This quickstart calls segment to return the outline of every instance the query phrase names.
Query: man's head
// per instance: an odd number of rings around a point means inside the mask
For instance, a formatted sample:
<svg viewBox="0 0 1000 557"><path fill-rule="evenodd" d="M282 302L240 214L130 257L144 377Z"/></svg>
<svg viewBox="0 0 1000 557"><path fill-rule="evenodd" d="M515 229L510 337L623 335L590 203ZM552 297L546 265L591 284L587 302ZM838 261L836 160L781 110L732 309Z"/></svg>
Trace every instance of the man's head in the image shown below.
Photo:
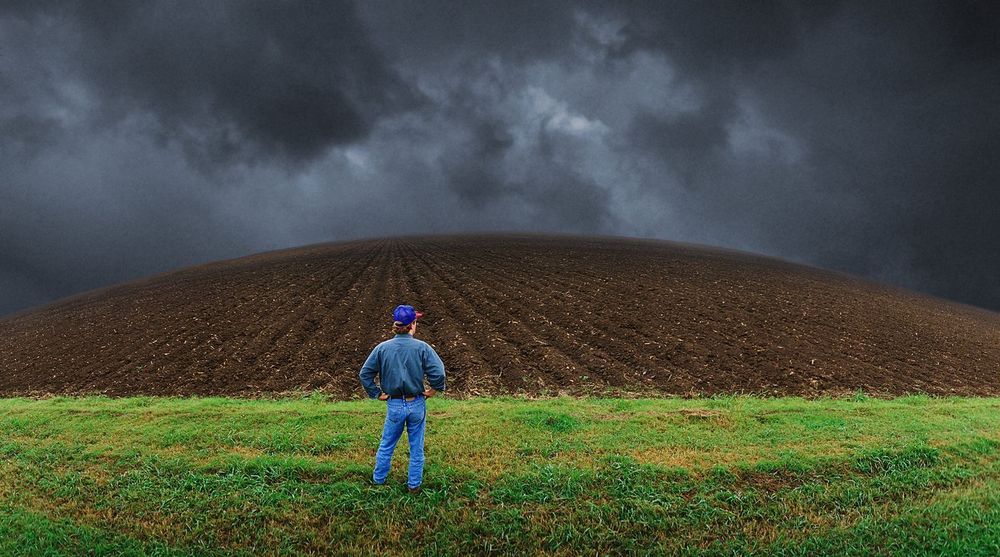
<svg viewBox="0 0 1000 557"><path fill-rule="evenodd" d="M398 305L393 312L393 332L397 334L413 334L416 329L417 321L424 313L415 311L411 305Z"/></svg>

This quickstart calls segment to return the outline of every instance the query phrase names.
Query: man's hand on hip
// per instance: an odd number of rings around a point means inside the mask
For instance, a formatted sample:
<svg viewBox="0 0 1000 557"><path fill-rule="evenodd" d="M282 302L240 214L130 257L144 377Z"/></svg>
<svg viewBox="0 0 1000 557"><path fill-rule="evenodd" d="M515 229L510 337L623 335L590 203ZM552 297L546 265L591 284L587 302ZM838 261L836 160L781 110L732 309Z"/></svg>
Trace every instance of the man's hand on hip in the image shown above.
<svg viewBox="0 0 1000 557"><path fill-rule="evenodd" d="M429 398L435 395L437 391L433 388L429 388L422 393L426 397L424 398Z"/></svg>
<svg viewBox="0 0 1000 557"><path fill-rule="evenodd" d="M383 392L378 397L379 400L384 401L388 400L389 399L389 395L387 393Z"/></svg>

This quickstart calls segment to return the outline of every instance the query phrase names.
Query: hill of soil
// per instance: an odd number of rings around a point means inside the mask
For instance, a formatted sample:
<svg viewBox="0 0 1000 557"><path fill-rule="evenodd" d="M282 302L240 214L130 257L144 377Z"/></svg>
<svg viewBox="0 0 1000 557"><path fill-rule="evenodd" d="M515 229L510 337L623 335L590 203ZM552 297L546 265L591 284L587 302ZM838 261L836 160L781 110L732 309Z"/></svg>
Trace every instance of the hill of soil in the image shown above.
<svg viewBox="0 0 1000 557"><path fill-rule="evenodd" d="M0 395L57 393L255 395L301 389L318 389L342 398L362 396L356 373L373 345L388 337L389 314L396 304L409 303L426 312L417 334L437 349L447 365L449 391L463 395L629 392L651 395L737 393L819 395L863 390L875 396L908 393L1000 395L1000 315L826 271L741 253L663 242L600 238L493 235L386 239L304 247L204 265L80 295L0 321Z"/></svg>

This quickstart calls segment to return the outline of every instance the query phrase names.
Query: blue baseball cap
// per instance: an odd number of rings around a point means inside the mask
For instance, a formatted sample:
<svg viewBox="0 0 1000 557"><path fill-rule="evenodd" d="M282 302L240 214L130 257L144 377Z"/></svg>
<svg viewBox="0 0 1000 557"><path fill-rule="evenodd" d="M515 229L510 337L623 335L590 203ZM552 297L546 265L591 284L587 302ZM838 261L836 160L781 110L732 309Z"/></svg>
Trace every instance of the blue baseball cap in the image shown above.
<svg viewBox="0 0 1000 557"><path fill-rule="evenodd" d="M393 318L394 322L404 326L409 324L423 316L422 312L415 311L411 305L398 305L393 312Z"/></svg>

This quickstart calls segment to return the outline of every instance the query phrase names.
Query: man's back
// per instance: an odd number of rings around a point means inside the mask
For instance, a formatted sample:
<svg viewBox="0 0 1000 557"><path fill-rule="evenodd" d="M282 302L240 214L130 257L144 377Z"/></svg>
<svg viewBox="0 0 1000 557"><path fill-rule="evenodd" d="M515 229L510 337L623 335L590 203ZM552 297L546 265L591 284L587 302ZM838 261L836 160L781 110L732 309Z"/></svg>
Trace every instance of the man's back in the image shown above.
<svg viewBox="0 0 1000 557"><path fill-rule="evenodd" d="M364 364L359 375L366 391L370 397L375 398L382 392L395 396L414 396L424 392L423 382L426 375L429 384L436 390L445 390L445 373L443 363L440 358L430 345L408 334L397 334L392 338L377 345ZM380 377L381 390L375 385L374 378L376 374Z"/></svg>
<svg viewBox="0 0 1000 557"><path fill-rule="evenodd" d="M422 481L424 458L424 437L426 413L426 398L445 388L445 372L443 362L430 345L413 337L416 331L417 321L423 314L409 305L398 305L393 313L393 325L394 337L377 345L367 358L359 374L361 382L369 397L386 401L387 411L372 477L373 484L383 485L390 471L392 455L405 425L410 446L410 458L407 486L411 492L418 492ZM431 389L424 390L424 377L430 383ZM381 386L376 385L374 379L377 374Z"/></svg>

